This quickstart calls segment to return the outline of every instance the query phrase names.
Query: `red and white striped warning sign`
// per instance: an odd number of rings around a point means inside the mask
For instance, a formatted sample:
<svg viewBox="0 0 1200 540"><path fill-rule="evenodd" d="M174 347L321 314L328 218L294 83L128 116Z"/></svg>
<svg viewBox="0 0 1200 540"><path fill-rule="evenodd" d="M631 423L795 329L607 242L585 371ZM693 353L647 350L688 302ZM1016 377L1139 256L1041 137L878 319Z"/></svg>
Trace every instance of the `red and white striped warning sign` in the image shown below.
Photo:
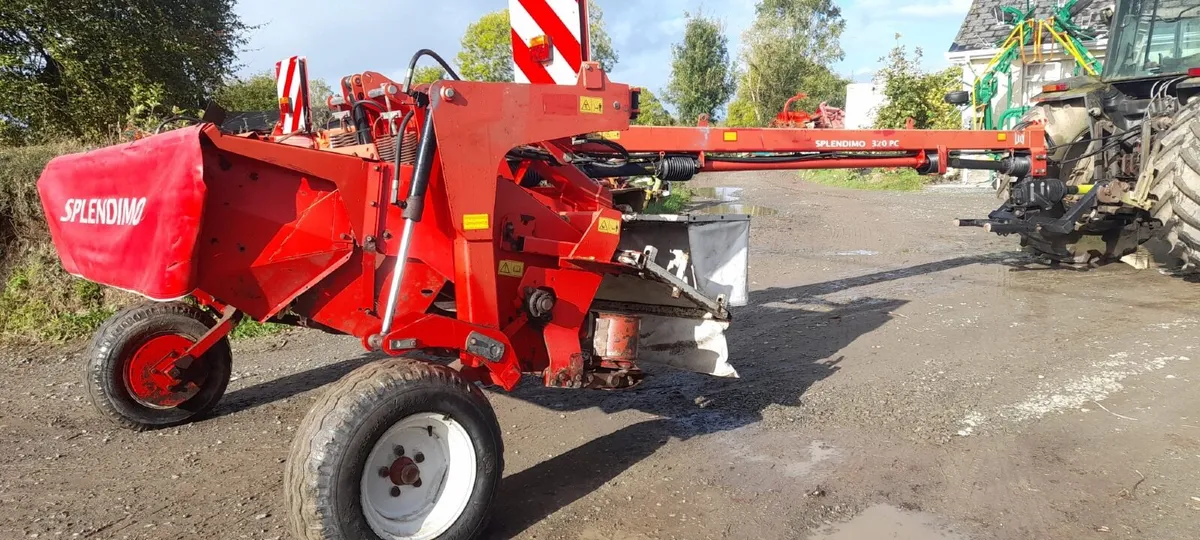
<svg viewBox="0 0 1200 540"><path fill-rule="evenodd" d="M311 127L309 96L307 80L306 58L294 56L276 63L277 94L280 116L280 121L275 130L275 135L288 135L299 132L309 132Z"/></svg>
<svg viewBox="0 0 1200 540"><path fill-rule="evenodd" d="M581 63L590 59L588 40L587 0L510 0L509 9L516 81L524 83L574 85L577 81Z"/></svg>

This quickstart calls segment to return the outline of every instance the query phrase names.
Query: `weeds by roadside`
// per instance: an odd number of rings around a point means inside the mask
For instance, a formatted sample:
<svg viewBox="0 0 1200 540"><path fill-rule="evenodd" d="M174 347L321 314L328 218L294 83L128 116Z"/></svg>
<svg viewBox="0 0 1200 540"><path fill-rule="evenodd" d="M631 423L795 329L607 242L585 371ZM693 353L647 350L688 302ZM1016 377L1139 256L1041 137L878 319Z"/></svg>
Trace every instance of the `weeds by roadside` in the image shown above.
<svg viewBox="0 0 1200 540"><path fill-rule="evenodd" d="M801 171L800 176L802 180L808 181L824 185L852 189L886 191L918 191L927 185L936 181L938 177L934 176L923 176L910 169L898 169L893 171L877 169L865 170L821 170Z"/></svg>
<svg viewBox="0 0 1200 540"><path fill-rule="evenodd" d="M644 213L651 214L672 214L681 212L686 205L692 200L693 194L690 189L676 184L671 184L670 193L667 197L653 201L646 206Z"/></svg>

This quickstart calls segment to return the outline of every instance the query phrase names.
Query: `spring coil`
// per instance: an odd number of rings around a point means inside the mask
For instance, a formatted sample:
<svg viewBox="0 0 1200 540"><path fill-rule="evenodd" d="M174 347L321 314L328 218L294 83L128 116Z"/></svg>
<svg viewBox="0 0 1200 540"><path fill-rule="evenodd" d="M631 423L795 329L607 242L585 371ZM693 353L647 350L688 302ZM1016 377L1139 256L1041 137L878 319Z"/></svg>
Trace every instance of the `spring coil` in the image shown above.
<svg viewBox="0 0 1200 540"><path fill-rule="evenodd" d="M403 136L400 160L401 163L411 165L415 163L418 146L418 134L415 132L406 132Z"/></svg>
<svg viewBox="0 0 1200 540"><path fill-rule="evenodd" d="M666 181L685 181L691 179L695 175L698 170L698 164L694 158L685 156L668 156L657 163L655 170L655 175L660 179Z"/></svg>

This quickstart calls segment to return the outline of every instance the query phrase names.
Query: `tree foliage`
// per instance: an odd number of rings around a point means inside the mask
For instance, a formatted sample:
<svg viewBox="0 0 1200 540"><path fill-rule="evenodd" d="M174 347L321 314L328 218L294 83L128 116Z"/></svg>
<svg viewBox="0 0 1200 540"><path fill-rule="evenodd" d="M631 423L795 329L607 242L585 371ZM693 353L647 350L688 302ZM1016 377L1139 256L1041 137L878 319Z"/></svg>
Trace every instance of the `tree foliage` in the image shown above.
<svg viewBox="0 0 1200 540"><path fill-rule="evenodd" d="M229 80L214 93L213 100L228 111L278 111L277 83L273 72L267 71L244 78ZM308 79L310 102L313 108L323 107L327 98L332 95L332 88L322 79Z"/></svg>
<svg viewBox="0 0 1200 540"><path fill-rule="evenodd" d="M277 83L273 72L265 71L245 78L229 80L215 92L213 100L226 110L240 112L277 111L279 107L277 96ZM332 119L332 113L326 104L327 98L332 95L332 89L323 79L308 79L312 124L315 128L326 125Z"/></svg>
<svg viewBox="0 0 1200 540"><path fill-rule="evenodd" d="M730 104L729 125L764 125L780 112L788 99L801 92L810 96L796 105L801 108L812 111L821 101L836 106L844 106L846 81L832 71L831 66L845 56L839 41L845 26L840 10L832 0L761 0L756 8L756 20L743 35L742 61L744 69L739 78L736 99Z"/></svg>
<svg viewBox="0 0 1200 540"><path fill-rule="evenodd" d="M461 77L469 80L497 82L514 80L511 33L508 10L504 9L486 14L468 26L460 41L461 49L456 57ZM619 57L605 28L602 11L594 0L589 0L589 19L591 27L591 46L593 58L609 73L615 66Z"/></svg>
<svg viewBox="0 0 1200 540"><path fill-rule="evenodd" d="M246 29L233 11L234 0L198 0L166 3L155 0L80 0L72 2L45 0L6 0L0 12L0 141L17 144L59 137L109 138L135 117L168 115L177 108L201 109L207 96L231 73Z"/></svg>
<svg viewBox="0 0 1200 540"><path fill-rule="evenodd" d="M659 100L653 93L643 88L640 94L639 107L640 112L638 117L634 122L635 125L657 126L671 126L677 123L674 117L667 111Z"/></svg>
<svg viewBox="0 0 1200 540"><path fill-rule="evenodd" d="M619 60L619 55L612 43L611 37L607 33L603 17L603 11L594 0L588 0L588 9L592 59L600 64L606 73L611 73Z"/></svg>
<svg viewBox="0 0 1200 540"><path fill-rule="evenodd" d="M728 39L720 22L699 15L688 14L683 41L673 47L673 58L671 74L664 97L678 109L680 118L689 121L705 113L715 120L719 109L730 99L736 87L728 52Z"/></svg>
<svg viewBox="0 0 1200 540"><path fill-rule="evenodd" d="M920 66L922 51L920 47L915 48L911 57L896 35L897 43L886 58L880 58L885 67L876 74L876 85L881 88L886 102L876 110L875 127L881 129L896 129L904 127L908 118L913 118L916 129L961 129L963 117L957 107L943 102L945 93L961 88L961 67L953 67L937 72L924 72Z"/></svg>
<svg viewBox="0 0 1200 540"><path fill-rule="evenodd" d="M513 67L511 47L511 34L508 9L487 13L468 26L460 42L461 47L457 57L460 76L469 80L497 82L513 80Z"/></svg>
<svg viewBox="0 0 1200 540"><path fill-rule="evenodd" d="M429 84L435 82L444 78L445 74L445 70L439 66L423 66L416 69L413 75L413 85Z"/></svg>

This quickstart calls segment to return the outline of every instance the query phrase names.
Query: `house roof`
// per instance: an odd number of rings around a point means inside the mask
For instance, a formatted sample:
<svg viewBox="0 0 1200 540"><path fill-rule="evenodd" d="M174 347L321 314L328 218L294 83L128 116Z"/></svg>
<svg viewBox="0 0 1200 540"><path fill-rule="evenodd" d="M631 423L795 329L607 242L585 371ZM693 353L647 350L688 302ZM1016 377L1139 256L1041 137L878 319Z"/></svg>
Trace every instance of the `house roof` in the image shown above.
<svg viewBox="0 0 1200 540"><path fill-rule="evenodd" d="M948 52L957 52L998 48L1012 31L1013 27L999 22L995 14L1000 6L1024 7L1024 0L974 0ZM1107 35L1107 29L1101 20L1101 12L1104 8L1114 6L1114 0L1096 0L1073 19L1077 24L1095 33L1100 37ZM1030 0L1036 7L1036 17L1043 18L1051 16L1056 7L1056 0Z"/></svg>

